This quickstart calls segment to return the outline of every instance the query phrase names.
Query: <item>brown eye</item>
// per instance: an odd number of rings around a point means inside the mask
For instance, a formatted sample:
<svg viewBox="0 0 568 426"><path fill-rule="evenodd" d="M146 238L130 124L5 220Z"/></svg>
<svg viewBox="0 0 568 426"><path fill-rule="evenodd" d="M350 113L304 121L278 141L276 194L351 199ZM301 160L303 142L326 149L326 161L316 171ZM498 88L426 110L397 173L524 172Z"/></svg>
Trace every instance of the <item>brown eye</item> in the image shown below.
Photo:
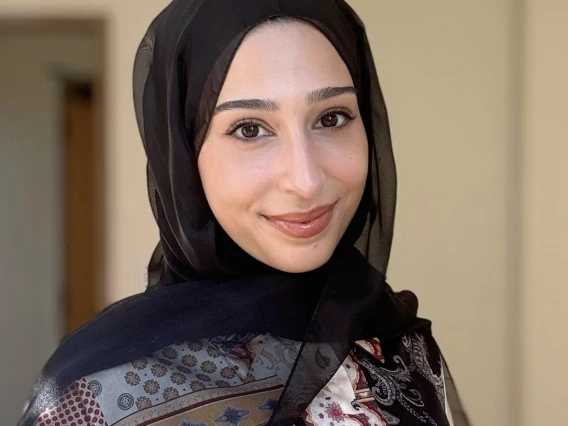
<svg viewBox="0 0 568 426"><path fill-rule="evenodd" d="M322 122L323 127L336 127L339 121L338 114L334 113L324 116L321 120L321 124Z"/></svg>
<svg viewBox="0 0 568 426"><path fill-rule="evenodd" d="M231 136L236 139L245 142L252 142L257 140L266 136L270 136L273 134L262 125L250 120L249 120L236 123L227 130L226 134Z"/></svg>
<svg viewBox="0 0 568 426"><path fill-rule="evenodd" d="M241 132L244 138L254 138L258 136L260 132L259 127L259 126L255 124L250 124L252 125L246 125L241 128Z"/></svg>

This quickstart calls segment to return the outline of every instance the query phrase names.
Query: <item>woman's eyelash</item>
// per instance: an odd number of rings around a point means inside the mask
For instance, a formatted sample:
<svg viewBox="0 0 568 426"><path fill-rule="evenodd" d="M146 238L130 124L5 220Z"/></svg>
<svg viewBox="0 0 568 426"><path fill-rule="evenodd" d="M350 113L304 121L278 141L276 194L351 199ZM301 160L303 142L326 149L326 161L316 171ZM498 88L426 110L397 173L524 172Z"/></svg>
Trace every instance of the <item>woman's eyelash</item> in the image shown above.
<svg viewBox="0 0 568 426"><path fill-rule="evenodd" d="M339 109L335 109L327 111L321 115L317 122L321 121L320 120L328 115L335 114L341 114L345 115L348 119L352 120L356 118L354 114L353 114L348 110L340 108Z"/></svg>
<svg viewBox="0 0 568 426"><path fill-rule="evenodd" d="M256 121L252 118L243 118L229 127L230 128L226 131L226 135L231 135L237 130L240 128L250 125L255 125L262 126L262 124Z"/></svg>

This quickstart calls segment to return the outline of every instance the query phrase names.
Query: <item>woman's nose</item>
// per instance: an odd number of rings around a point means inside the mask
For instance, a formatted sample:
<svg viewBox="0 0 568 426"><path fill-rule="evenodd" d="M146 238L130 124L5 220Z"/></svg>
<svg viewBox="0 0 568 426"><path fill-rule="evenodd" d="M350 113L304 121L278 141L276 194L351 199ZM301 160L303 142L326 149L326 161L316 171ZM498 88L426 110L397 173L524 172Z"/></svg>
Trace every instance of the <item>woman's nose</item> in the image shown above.
<svg viewBox="0 0 568 426"><path fill-rule="evenodd" d="M324 170L321 163L321 158L318 158L317 151L314 141L310 138L308 132L303 132L299 131L286 137L287 140L282 140L282 154L279 161L282 161L282 176L280 180L281 189L290 193L294 193L300 197L307 200L315 198L320 192L324 182L325 176Z"/></svg>

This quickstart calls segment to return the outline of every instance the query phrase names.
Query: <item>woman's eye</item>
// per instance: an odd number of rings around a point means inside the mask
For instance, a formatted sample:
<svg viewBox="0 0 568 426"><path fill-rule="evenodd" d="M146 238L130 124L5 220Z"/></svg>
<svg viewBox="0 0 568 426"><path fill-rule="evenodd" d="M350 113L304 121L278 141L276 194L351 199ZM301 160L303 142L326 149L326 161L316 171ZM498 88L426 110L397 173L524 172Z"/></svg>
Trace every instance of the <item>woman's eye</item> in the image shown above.
<svg viewBox="0 0 568 426"><path fill-rule="evenodd" d="M346 113L338 112L333 112L325 115L320 119L315 127L318 128L336 128L345 125L347 121L351 119L351 117L348 117Z"/></svg>
<svg viewBox="0 0 568 426"><path fill-rule="evenodd" d="M243 139L245 140L250 139L254 139L265 136L269 135L270 133L260 125L255 123L246 123L241 125L231 132L232 135L239 139Z"/></svg>
<svg viewBox="0 0 568 426"><path fill-rule="evenodd" d="M252 142L260 138L273 135L273 134L260 124L252 121L241 122L235 124L232 128L227 131L227 134L239 140ZM315 128L340 128L354 118L346 112L338 111L331 111L322 116L318 121Z"/></svg>

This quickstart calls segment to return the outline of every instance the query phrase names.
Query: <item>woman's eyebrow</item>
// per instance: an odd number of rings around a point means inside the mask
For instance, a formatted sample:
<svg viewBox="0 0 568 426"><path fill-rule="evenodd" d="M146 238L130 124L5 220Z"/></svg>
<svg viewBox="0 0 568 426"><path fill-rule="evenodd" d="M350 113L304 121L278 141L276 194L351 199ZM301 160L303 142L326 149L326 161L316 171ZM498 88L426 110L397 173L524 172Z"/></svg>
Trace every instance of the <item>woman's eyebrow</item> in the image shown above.
<svg viewBox="0 0 568 426"><path fill-rule="evenodd" d="M226 110L243 109L255 110L274 111L279 109L279 104L273 100L267 99L243 99L239 100L234 100L225 102L218 105L213 112L214 115ZM352 86L345 86L343 87L328 87L311 91L306 96L306 101L308 104L312 104L348 93L358 94L356 88Z"/></svg>
<svg viewBox="0 0 568 426"><path fill-rule="evenodd" d="M234 100L225 102L217 106L214 111L213 115L217 114L223 111L237 109L246 109L257 110L274 111L279 109L279 104L271 100L253 99L243 99L241 100Z"/></svg>
<svg viewBox="0 0 568 426"><path fill-rule="evenodd" d="M315 90L308 93L306 97L307 104L312 104L328 99L342 95L346 93L352 93L357 95L357 89L352 86L344 86L342 87L328 87L320 89Z"/></svg>

